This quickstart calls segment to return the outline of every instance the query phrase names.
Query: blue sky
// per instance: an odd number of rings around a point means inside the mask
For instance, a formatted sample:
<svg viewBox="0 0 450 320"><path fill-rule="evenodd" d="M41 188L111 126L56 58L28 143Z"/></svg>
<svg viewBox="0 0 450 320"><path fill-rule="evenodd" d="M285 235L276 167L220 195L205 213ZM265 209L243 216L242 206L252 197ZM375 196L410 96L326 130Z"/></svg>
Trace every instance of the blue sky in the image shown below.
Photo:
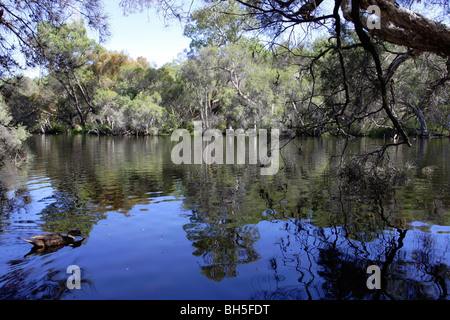
<svg viewBox="0 0 450 320"><path fill-rule="evenodd" d="M169 26L165 26L163 18L158 16L155 10L146 10L141 13L134 13L124 17L122 8L119 7L119 0L109 0L104 2L106 11L110 17L110 30L112 34L110 38L101 45L112 51L124 52L135 59L140 56L146 57L149 62L153 62L159 67L166 63L176 59L178 54L189 47L190 40L182 35L183 29L179 22L174 20L170 22Z"/></svg>

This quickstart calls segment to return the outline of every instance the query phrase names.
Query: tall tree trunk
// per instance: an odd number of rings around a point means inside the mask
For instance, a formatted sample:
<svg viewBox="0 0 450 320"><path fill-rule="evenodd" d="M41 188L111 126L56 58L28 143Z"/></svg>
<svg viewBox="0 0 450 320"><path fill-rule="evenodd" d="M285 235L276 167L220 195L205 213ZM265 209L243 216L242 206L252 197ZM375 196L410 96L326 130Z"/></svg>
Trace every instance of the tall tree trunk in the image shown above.
<svg viewBox="0 0 450 320"><path fill-rule="evenodd" d="M353 22L355 26L355 30L365 50L370 53L374 61L376 69L377 77L379 82L382 102L382 106L384 110L393 124L397 131L403 138L403 142L410 146L411 144L407 135L399 121L390 108L389 105L387 93L388 93L386 80L384 76L380 58L378 53L370 38L363 29L362 23L360 19L360 9L359 2L352 1L351 15Z"/></svg>
<svg viewBox="0 0 450 320"><path fill-rule="evenodd" d="M80 120L80 124L84 130L86 126L85 121L85 119L83 113L81 109L79 101L75 91L72 85L69 82L69 85L71 89L72 94L71 94L75 108L77 114L78 114Z"/></svg>
<svg viewBox="0 0 450 320"><path fill-rule="evenodd" d="M410 108L410 110L414 113L417 118L419 122L420 131L420 135L421 137L425 137L429 136L430 132L428 130L426 122L424 115L422 111L419 107L416 107L406 101L402 101L401 103Z"/></svg>
<svg viewBox="0 0 450 320"><path fill-rule="evenodd" d="M208 129L209 127L209 115L208 117L209 102L210 100L208 94L208 88L205 88L204 91L204 100L205 98L203 105L204 103L204 115L205 115L204 119L204 123L205 129Z"/></svg>

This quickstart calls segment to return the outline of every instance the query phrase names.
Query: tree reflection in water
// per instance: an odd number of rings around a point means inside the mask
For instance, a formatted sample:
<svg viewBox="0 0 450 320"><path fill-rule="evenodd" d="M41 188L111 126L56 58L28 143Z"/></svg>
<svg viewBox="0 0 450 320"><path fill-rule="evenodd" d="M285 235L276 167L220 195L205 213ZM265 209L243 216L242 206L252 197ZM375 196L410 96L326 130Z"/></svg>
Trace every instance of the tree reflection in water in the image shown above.
<svg viewBox="0 0 450 320"><path fill-rule="evenodd" d="M255 299L449 299L449 235L430 230L430 225L448 226L450 209L449 154L445 141L421 142L411 149L397 148L389 151L390 160L382 167L367 168L357 161L343 167L336 165L348 159L334 156L341 154L340 145L334 139L306 139L288 145L281 154L281 168L276 176L260 176L260 167L243 165L209 165L175 166L170 161L171 144L165 138L145 139L125 139L51 136L34 138L31 145L38 159L30 177L13 189L8 186L7 175L0 182L0 248L8 253L7 270L0 275L0 298L57 299L71 297L65 286L65 269L84 248L61 248L58 252L17 257L13 251L23 245L16 235L29 236L41 231L66 233L69 229L78 229L88 238L95 227L112 212L127 218L119 232L134 239L140 214L149 216L147 222L152 222L153 204L163 197L172 197L182 208L170 213L181 227L169 236L187 239L186 250L191 249L193 253L179 257L180 252L170 252L165 261L168 265L196 262L199 266L192 278L200 273L210 280L203 289L208 292L210 283L228 289L228 294L245 294L244 289L227 287L236 279L250 287L249 297ZM145 243L131 250L125 250L137 264L144 262L159 263L159 250L152 251L155 256L146 256L154 243ZM370 264L381 267L382 289L372 291L366 288L367 268ZM106 253L86 262L91 270L108 258L106 254L116 254L116 247L101 247ZM348 154L360 154L368 150L367 140L359 140L347 147ZM100 275L93 272L84 279L91 289ZM143 206L148 212L136 214L135 205ZM415 166L406 166L406 159L416 159ZM185 274L184 265L170 270ZM116 270L110 276L121 277L121 270ZM133 277L148 276L147 269ZM159 270L151 277L158 278ZM434 165L434 170L423 170ZM169 283L173 288L180 284Z"/></svg>
<svg viewBox="0 0 450 320"><path fill-rule="evenodd" d="M236 268L238 264L250 263L259 259L259 255L254 248L254 244L259 238L258 230L255 226L249 225L238 227L226 228L226 221L221 220L210 222L205 219L200 219L196 218L192 219L192 223L187 224L183 227L187 234L188 239L193 242L194 251L193 255L202 257L203 264L201 266L202 273L210 279L217 281L237 276Z"/></svg>
<svg viewBox="0 0 450 320"><path fill-rule="evenodd" d="M442 256L445 252L437 252L428 242L425 246L422 241L429 241L434 235L419 233L414 239L420 241L410 250L402 250L404 240L407 232L414 232L410 230L399 230L392 234L384 233L376 240L370 243L351 240L346 237L345 232L342 228L332 228L325 230L321 228L313 228L307 223L298 220L286 222L285 229L290 234L279 241L282 254L280 259L271 259L267 263L273 271L276 282L276 290L255 292L252 298L257 299L448 299L448 290L450 275L450 269L445 263ZM366 286L367 267L372 264L380 266L382 279L381 290L368 290ZM290 272L293 268L298 272L298 286L283 286L283 272ZM286 261L294 262L288 265Z"/></svg>
<svg viewBox="0 0 450 320"><path fill-rule="evenodd" d="M257 186L244 183L245 179L238 179L232 192L218 197L228 199L219 205L213 200L218 194L209 192L205 197L197 192L194 199L187 196L186 202L195 206L189 223L184 228L195 249L194 254L202 257L201 273L216 281L238 276L236 269L238 265L256 261L262 257L254 247L260 238L258 222L264 221L281 226L277 242L280 251L269 258L265 257L268 270L272 270L273 278L256 280L262 282L275 282L274 286L266 284L255 285L252 299L449 299L448 288L450 281L450 270L447 257L448 237L440 238L447 243L438 245L435 234L414 230L408 223L410 219L399 214L406 205L398 199L398 188L407 186L411 182L408 170L398 170L387 166L367 172L359 171L354 162L348 166L353 172L341 171L341 175L331 169L326 174L312 183L296 197L297 207L277 206L292 190L292 184L285 183L284 179L258 182ZM213 169L201 171L200 185L195 186L201 190L228 190L225 186L221 187ZM366 271L369 265L378 265L381 270L382 290L370 290L365 286L368 275ZM271 213L267 215L260 215L254 224L245 221L261 212ZM286 280L296 270L298 285ZM253 206L238 196L243 194L253 200ZM245 172L236 176L245 177ZM267 287L275 287L271 292Z"/></svg>

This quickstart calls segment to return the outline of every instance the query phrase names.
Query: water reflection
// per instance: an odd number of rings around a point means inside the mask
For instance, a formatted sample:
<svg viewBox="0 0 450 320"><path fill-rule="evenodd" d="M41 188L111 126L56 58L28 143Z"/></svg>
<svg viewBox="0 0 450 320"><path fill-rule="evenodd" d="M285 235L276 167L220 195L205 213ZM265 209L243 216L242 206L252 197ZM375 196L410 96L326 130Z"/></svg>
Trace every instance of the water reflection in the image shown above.
<svg viewBox="0 0 450 320"><path fill-rule="evenodd" d="M214 225L217 224L226 224L226 221L217 221L210 223L196 219L192 219L192 223L187 224L183 227L187 234L187 238L191 241L195 250L192 255L202 257L201 271L205 276L212 280L219 281L237 276L236 268L238 264L250 263L261 258L254 248L254 244L259 238L259 233L257 228L251 225L240 227L222 227Z"/></svg>
<svg viewBox="0 0 450 320"><path fill-rule="evenodd" d="M107 291L109 297L161 298L163 292L171 292L165 297L176 299L195 288L200 298L215 298L208 293L216 282L223 292L216 298L270 299L447 299L450 276L449 262L450 188L450 149L448 140L419 140L410 148L401 146L389 150L389 162L385 169L365 176L354 167L343 177L335 167L344 149L346 158L373 148L379 142L363 139L344 144L333 139L307 139L294 141L282 149L280 169L276 176L260 176L260 167L245 165L173 165L170 159L172 144L169 138L132 138L65 136L35 136L28 141L36 159L26 173L3 171L0 187L0 249L1 253L0 298L16 299L104 298ZM17 238L48 232L65 232L77 228L89 239L78 248L58 248L57 252L17 253L24 248ZM89 276L83 280L89 290L76 293L67 290L65 267L80 263ZM382 271L382 290L370 291L366 286L368 265L378 265ZM173 273L155 288L154 282L168 271ZM232 279L243 281L249 289L233 284ZM118 282L111 294L111 278ZM205 284L197 275L210 281ZM127 267L114 267L123 262ZM187 268L193 261L195 268Z"/></svg>
<svg viewBox="0 0 450 320"><path fill-rule="evenodd" d="M263 290L255 292L252 298L259 299L412 299L448 299L448 291L450 272L448 265L448 258L443 257L445 251L436 250L431 246L420 242L415 246L404 248L404 243L407 233L414 233L411 237L416 241L423 237L423 233L416 233L410 230L400 230L392 234L384 234L374 241L367 243L353 241L345 237L341 228L330 229L312 228L309 224L298 221L294 223L284 223L288 235L279 238L280 250L283 254L278 258L272 258L267 263L269 268L273 269L273 278L276 283L276 290ZM368 265L380 265L382 278L381 290L369 291L365 284L368 276L366 272ZM297 276L298 284L293 284L285 279ZM425 233L426 238L438 238ZM421 259L424 255L428 258Z"/></svg>

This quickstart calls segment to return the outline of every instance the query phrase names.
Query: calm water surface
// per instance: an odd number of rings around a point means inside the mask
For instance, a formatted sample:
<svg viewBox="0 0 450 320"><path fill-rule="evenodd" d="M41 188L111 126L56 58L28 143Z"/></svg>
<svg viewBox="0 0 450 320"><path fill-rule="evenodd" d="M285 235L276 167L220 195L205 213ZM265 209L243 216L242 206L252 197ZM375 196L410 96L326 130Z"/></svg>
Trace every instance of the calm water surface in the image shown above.
<svg viewBox="0 0 450 320"><path fill-rule="evenodd" d="M0 196L0 299L450 299L450 141L445 139L415 141L412 148L402 146L389 149L390 166L407 171L395 176L389 171L377 175L386 178L366 181L354 173L352 179L338 177L333 165L345 144L331 138L295 140L283 148L279 173L274 176L260 176L260 167L245 165L174 165L169 157L174 144L169 137L136 138L65 136L32 136L27 143L35 158L24 172L5 168L1 173ZM22 239L45 232L66 232L71 229L80 229L86 238L80 247L62 247L52 252L36 252ZM382 271L382 289L373 291L366 288L368 265L378 265ZM345 150L348 155L370 150L382 142L366 139L350 141ZM68 290L66 268L75 264L81 268L81 290Z"/></svg>

